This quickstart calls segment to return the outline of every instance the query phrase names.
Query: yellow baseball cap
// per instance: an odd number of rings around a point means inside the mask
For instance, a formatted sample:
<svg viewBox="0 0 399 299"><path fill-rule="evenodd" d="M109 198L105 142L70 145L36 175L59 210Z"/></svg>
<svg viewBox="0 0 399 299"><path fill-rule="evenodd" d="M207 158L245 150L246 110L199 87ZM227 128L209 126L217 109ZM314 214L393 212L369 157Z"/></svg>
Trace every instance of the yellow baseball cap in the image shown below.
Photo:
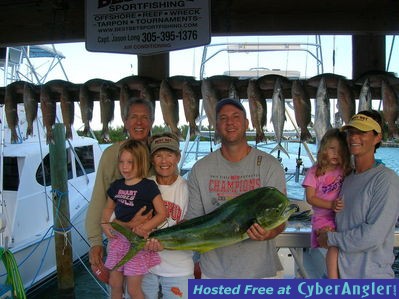
<svg viewBox="0 0 399 299"><path fill-rule="evenodd" d="M378 134L382 132L381 126L372 118L363 114L355 114L351 119L349 123L341 128L342 131L348 129L352 127L364 132L375 130Z"/></svg>

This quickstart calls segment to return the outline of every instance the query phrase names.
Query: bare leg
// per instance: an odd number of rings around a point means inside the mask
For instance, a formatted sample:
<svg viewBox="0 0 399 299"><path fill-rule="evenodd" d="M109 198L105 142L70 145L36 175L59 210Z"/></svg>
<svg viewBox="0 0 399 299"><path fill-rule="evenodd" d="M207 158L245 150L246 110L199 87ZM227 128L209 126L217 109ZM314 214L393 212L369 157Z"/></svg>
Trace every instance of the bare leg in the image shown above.
<svg viewBox="0 0 399 299"><path fill-rule="evenodd" d="M109 283L111 290L111 299L122 299L123 297L123 283L124 277L122 272L116 271L111 271L110 274Z"/></svg>
<svg viewBox="0 0 399 299"><path fill-rule="evenodd" d="M128 276L127 279L127 289L129 294L132 299L144 299L144 294L142 290L141 285L143 277L143 275L139 275L135 276Z"/></svg>
<svg viewBox="0 0 399 299"><path fill-rule="evenodd" d="M327 271L327 275L329 279L338 279L339 277L338 264L338 248L336 247L329 247L327 251L326 260Z"/></svg>

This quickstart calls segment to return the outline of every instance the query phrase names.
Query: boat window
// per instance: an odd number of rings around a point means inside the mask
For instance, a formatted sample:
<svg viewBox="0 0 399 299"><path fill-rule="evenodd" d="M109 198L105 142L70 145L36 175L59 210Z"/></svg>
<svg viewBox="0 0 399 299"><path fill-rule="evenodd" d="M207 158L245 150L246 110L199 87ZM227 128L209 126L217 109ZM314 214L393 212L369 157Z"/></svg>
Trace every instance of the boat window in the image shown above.
<svg viewBox="0 0 399 299"><path fill-rule="evenodd" d="M36 179L39 184L49 186L51 185L50 166L50 156L48 153L43 160L43 163L40 164L36 172ZM72 179L72 168L70 158L70 157L67 150L67 167L68 179Z"/></svg>
<svg viewBox="0 0 399 299"><path fill-rule="evenodd" d="M3 160L3 188L4 190L13 191L17 191L18 189L20 179L19 178L19 173L18 168L17 157L4 157Z"/></svg>
<svg viewBox="0 0 399 299"><path fill-rule="evenodd" d="M92 146L83 146L81 147L76 147L75 150L78 157L86 173L86 174L95 172L93 148ZM81 176L85 174L84 173L78 161L75 161L76 168L76 172L77 176Z"/></svg>

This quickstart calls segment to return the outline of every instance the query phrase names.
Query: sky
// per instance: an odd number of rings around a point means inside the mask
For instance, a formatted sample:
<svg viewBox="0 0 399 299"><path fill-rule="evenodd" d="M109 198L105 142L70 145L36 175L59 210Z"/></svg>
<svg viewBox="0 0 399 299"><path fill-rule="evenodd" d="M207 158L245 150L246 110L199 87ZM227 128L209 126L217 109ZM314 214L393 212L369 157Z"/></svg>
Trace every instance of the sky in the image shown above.
<svg viewBox="0 0 399 299"><path fill-rule="evenodd" d="M316 55L316 35L307 36L274 36L226 37L213 37L208 48L207 60L204 66L203 78L222 74L226 71L239 70L248 70L252 68L262 68L299 71L302 78L308 78L318 74ZM66 58L61 61L63 69L56 64L46 77L46 81L57 79L67 80L76 83L83 83L94 78L100 78L110 80L115 82L127 76L137 75L137 56L129 54L90 52L85 49L85 42L77 43L54 44L55 49L63 54ZM352 49L350 36L320 36L320 49L323 68L319 73L335 73L351 79L352 67L351 69ZM200 77L200 66L203 53L203 47L194 48L170 52L170 76L179 75L194 76L198 81ZM248 53L226 53L226 43L254 43L260 46L269 43L299 43L301 51L263 51ZM46 74L49 65L53 62L52 58L30 59L39 74ZM399 72L399 55L395 54L399 52L399 47L395 40L389 71ZM115 110L115 119L110 125L114 128L122 125L119 111ZM159 125L163 124L159 106L156 106L157 115L155 124ZM93 118L92 129L100 129L101 125L98 118ZM393 37L389 36L386 43L388 59ZM179 125L185 124L183 110L180 106L180 121ZM99 115L99 108L95 107L95 114ZM0 82L4 82L4 77L0 76ZM80 126L79 118L74 121ZM45 45L51 47L54 45Z"/></svg>

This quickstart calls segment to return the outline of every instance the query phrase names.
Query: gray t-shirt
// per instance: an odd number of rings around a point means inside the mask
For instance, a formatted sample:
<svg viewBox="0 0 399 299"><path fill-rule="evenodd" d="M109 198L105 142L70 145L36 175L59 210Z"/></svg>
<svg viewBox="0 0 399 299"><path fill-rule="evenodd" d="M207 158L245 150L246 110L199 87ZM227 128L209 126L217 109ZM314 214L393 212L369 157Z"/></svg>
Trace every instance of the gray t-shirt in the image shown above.
<svg viewBox="0 0 399 299"><path fill-rule="evenodd" d="M249 154L239 162L228 162L221 154L220 150L215 151L197 162L193 167L188 179L189 193L189 204L185 219L190 219L210 213L226 201L243 193L260 187L269 186L274 187L285 193L286 189L285 174L278 160L271 155L259 150L252 148ZM207 277L214 278L261 278L275 276L277 271L283 270L278 256L274 240L262 241L255 241L248 239L247 240L228 246L220 248L201 254L200 261L201 270Z"/></svg>
<svg viewBox="0 0 399 299"><path fill-rule="evenodd" d="M328 245L339 247L339 258L338 262L340 277L344 279L351 278L361 279L366 278L394 278L392 267L394 260L393 252L395 225L399 215L399 178L394 171L381 164L365 172L358 174L353 173L345 178L341 191L344 203L344 209L336 214L337 232L328 234Z"/></svg>

